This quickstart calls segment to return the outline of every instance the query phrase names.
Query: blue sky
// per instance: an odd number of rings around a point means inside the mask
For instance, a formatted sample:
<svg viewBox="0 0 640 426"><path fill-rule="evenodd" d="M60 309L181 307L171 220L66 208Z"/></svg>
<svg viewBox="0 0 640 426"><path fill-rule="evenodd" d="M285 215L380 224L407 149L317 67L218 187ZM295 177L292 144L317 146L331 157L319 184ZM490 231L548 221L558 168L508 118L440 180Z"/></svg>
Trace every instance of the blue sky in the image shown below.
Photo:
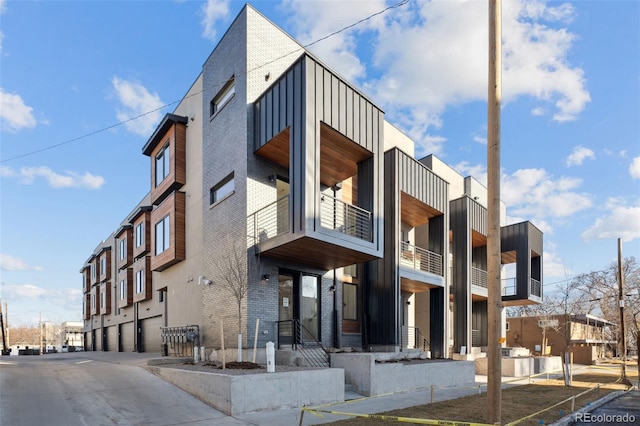
<svg viewBox="0 0 640 426"><path fill-rule="evenodd" d="M149 160L140 150L165 112L170 113L198 75L207 56L245 3L232 1L0 1L0 264L2 299L9 302L10 323L36 323L41 311L44 319L57 322L80 319L82 310L81 267L100 241L109 235L149 189ZM530 218L544 233L544 278L546 289L577 274L606 268L617 257L617 238L622 238L624 255L640 258L640 3L636 1L583 1L565 2L511 0L503 1L502 197L507 204L510 223ZM312 46L314 53L364 91L385 110L387 119L415 139L417 156L435 154L464 174L486 181L487 6L485 1L410 1ZM251 1L258 10L305 45L400 1ZM141 118L117 124L145 113Z"/></svg>

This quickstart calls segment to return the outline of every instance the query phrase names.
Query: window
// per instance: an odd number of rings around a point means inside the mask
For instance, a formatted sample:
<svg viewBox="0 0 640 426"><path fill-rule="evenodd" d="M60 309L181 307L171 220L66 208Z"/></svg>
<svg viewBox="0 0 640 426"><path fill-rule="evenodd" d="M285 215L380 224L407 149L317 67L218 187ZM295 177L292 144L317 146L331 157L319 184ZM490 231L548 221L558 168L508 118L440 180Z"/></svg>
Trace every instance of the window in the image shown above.
<svg viewBox="0 0 640 426"><path fill-rule="evenodd" d="M230 101L235 94L235 79L236 78L232 77L214 98L210 104L210 116L212 117L222 109L226 103Z"/></svg>
<svg viewBox="0 0 640 426"><path fill-rule="evenodd" d="M210 189L210 204L213 204L232 194L235 191L234 174L233 172L225 178L220 182Z"/></svg>
<svg viewBox="0 0 640 426"><path fill-rule="evenodd" d="M120 300L126 300L126 294L127 296L126 287L126 280L122 280L120 283Z"/></svg>
<svg viewBox="0 0 640 426"><path fill-rule="evenodd" d="M166 144L155 157L155 185L156 187L169 175L170 171L170 146L168 142Z"/></svg>
<svg viewBox="0 0 640 426"><path fill-rule="evenodd" d="M105 303L106 295L104 291L103 290L100 294L100 306L101 310L104 310L105 308Z"/></svg>
<svg viewBox="0 0 640 426"><path fill-rule="evenodd" d="M136 237L135 235L136 243L136 249L144 244L144 222L140 222L136 227Z"/></svg>
<svg viewBox="0 0 640 426"><path fill-rule="evenodd" d="M102 257L100 260L100 272L101 276L103 276L105 275L107 271L106 262L106 257Z"/></svg>
<svg viewBox="0 0 640 426"><path fill-rule="evenodd" d="M94 311L96 310L96 296L95 294L91 294L91 310Z"/></svg>
<svg viewBox="0 0 640 426"><path fill-rule="evenodd" d="M136 279L135 277L136 285L136 293L142 293L145 291L144 274L144 270L138 270L136 273Z"/></svg>
<svg viewBox="0 0 640 426"><path fill-rule="evenodd" d="M96 265L97 264L93 263L91 265L91 276L92 280L95 280L96 278Z"/></svg>
<svg viewBox="0 0 640 426"><path fill-rule="evenodd" d="M357 285L347 283L343 283L343 319L348 320L358 320L357 303Z"/></svg>
<svg viewBox="0 0 640 426"><path fill-rule="evenodd" d="M155 225L155 255L158 255L166 250L170 247L170 217L167 215L160 221Z"/></svg>
<svg viewBox="0 0 640 426"><path fill-rule="evenodd" d="M119 258L121 261L126 259L126 238L124 238L119 241Z"/></svg>

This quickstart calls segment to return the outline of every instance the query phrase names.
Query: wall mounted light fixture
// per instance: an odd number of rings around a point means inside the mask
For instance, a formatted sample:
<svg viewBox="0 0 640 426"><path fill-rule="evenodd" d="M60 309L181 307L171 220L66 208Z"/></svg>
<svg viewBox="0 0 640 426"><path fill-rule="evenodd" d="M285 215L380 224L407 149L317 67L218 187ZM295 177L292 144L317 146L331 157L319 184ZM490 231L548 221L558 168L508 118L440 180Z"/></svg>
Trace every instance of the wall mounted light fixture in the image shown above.
<svg viewBox="0 0 640 426"><path fill-rule="evenodd" d="M269 274L266 274L262 275L262 280L268 283L270 278Z"/></svg>

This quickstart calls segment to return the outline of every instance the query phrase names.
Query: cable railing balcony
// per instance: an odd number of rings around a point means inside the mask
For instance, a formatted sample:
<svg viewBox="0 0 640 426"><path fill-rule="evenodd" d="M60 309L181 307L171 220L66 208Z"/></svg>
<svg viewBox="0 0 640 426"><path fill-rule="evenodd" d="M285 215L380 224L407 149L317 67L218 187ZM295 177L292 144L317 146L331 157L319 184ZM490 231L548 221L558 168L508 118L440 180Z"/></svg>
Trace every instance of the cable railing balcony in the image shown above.
<svg viewBox="0 0 640 426"><path fill-rule="evenodd" d="M372 216L371 212L357 206L346 203L336 198L326 194L322 194L320 199L321 203L320 216L321 226L367 241L372 241Z"/></svg>
<svg viewBox="0 0 640 426"><path fill-rule="evenodd" d="M488 272L485 270L479 269L481 268L472 267L472 285L478 286L479 287L488 288Z"/></svg>
<svg viewBox="0 0 640 426"><path fill-rule="evenodd" d="M530 281L530 295L532 295L538 297L542 297L542 289L541 282L538 280L531 278Z"/></svg>
<svg viewBox="0 0 640 426"><path fill-rule="evenodd" d="M414 269L435 274L436 275L443 276L443 259L442 255L436 253L417 246L412 245L404 241L401 241L401 246L400 261L401 265L410 267Z"/></svg>
<svg viewBox="0 0 640 426"><path fill-rule="evenodd" d="M286 233L290 231L289 209L289 203L290 195L285 195L274 202L262 208L249 216L249 233L253 238L255 243L260 243L279 235Z"/></svg>
<svg viewBox="0 0 640 426"><path fill-rule="evenodd" d="M504 296L513 296L517 294L517 289L516 278L514 277L514 278L503 279L504 284L502 294Z"/></svg>

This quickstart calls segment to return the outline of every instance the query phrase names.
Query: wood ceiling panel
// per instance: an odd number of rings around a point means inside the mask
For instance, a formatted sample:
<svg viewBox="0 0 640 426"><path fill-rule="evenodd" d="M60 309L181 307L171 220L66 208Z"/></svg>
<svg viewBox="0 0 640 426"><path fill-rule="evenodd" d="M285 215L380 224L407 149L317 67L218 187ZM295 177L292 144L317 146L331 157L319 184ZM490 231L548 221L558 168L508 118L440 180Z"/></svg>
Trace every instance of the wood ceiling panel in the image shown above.
<svg viewBox="0 0 640 426"><path fill-rule="evenodd" d="M373 154L369 151L323 123L321 123L320 137L321 135L320 152L321 158L320 165L321 169L320 173L322 185L332 186L339 182L341 182L352 176L356 175L358 171L358 163L370 157Z"/></svg>
<svg viewBox="0 0 640 426"><path fill-rule="evenodd" d="M406 223L414 227L417 227L427 223L430 218L440 215L441 213L432 207L401 191L401 220Z"/></svg>

